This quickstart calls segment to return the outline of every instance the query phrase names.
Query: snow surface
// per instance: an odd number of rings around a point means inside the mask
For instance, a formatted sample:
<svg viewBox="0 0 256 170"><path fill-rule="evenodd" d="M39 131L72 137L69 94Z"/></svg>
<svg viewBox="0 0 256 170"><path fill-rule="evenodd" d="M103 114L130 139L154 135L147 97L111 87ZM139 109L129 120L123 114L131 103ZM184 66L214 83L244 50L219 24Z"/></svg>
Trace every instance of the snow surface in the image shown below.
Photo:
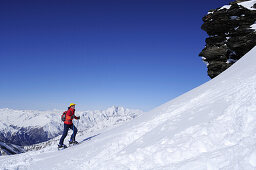
<svg viewBox="0 0 256 170"><path fill-rule="evenodd" d="M256 77L256 68L254 63L256 63L256 46L247 54L231 67L216 78L185 94L137 118L121 126L95 134L86 134L78 138L79 142L93 135L92 140L82 142L81 144L59 152L54 146L45 150L34 151L12 156L4 156L0 157L0 169L62 169L116 170L136 170L147 169L162 170L166 169L197 170L209 169L207 170L224 169L240 170L242 169L251 170L256 169Z"/></svg>

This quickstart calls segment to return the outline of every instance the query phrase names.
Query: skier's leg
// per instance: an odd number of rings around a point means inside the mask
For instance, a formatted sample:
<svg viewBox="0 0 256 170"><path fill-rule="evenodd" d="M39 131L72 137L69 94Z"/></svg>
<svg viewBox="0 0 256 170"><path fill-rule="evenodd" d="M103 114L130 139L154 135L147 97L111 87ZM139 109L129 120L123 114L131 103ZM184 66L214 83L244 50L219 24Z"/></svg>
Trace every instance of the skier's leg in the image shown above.
<svg viewBox="0 0 256 170"><path fill-rule="evenodd" d="M66 137L68 133L69 127L68 125L64 124L64 129L62 137L60 139L59 145L61 145L62 147L65 137Z"/></svg>
<svg viewBox="0 0 256 170"><path fill-rule="evenodd" d="M75 141L75 137L77 133L77 129L74 125L73 123L73 133L70 139L70 141Z"/></svg>

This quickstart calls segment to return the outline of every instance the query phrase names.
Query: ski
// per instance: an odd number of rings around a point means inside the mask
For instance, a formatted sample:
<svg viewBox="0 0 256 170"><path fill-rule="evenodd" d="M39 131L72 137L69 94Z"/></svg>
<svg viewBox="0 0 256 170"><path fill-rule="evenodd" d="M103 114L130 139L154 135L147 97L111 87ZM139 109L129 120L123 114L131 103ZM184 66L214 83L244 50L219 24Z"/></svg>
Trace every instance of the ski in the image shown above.
<svg viewBox="0 0 256 170"><path fill-rule="evenodd" d="M78 143L72 143L67 146L66 145L63 147L58 147L58 150L62 150L75 146L80 144Z"/></svg>

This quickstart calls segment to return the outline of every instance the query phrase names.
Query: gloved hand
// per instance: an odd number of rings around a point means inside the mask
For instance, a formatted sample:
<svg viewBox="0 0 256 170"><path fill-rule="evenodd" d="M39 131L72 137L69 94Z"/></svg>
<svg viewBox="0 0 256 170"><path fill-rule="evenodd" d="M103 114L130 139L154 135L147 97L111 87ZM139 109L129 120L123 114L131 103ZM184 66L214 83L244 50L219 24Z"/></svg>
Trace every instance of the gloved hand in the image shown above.
<svg viewBox="0 0 256 170"><path fill-rule="evenodd" d="M77 119L80 119L80 116L78 116Z"/></svg>

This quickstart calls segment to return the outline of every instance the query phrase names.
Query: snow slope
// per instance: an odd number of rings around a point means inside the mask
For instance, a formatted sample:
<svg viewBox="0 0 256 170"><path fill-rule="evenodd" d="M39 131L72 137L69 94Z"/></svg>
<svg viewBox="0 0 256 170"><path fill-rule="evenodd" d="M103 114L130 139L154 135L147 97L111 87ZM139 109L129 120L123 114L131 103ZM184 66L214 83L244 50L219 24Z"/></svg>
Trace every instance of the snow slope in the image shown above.
<svg viewBox="0 0 256 170"><path fill-rule="evenodd" d="M149 112L144 114L125 124L112 129L106 129L101 131L82 134L78 135L77 139L81 144L69 148L62 151L57 151L56 146L52 145L38 151L33 151L17 155L0 157L0 169L55 169L63 170L68 169L85 170L139 170L143 169L160 170L170 169L189 170L256 170L256 73L256 46L251 51L227 70L217 77L195 89ZM238 3L253 11L254 9L250 7L256 2L256 0ZM90 115L87 120L97 123L96 119L89 119ZM5 124L0 122L0 127ZM224 6L226 9L230 6ZM110 117L110 120L116 116Z"/></svg>
<svg viewBox="0 0 256 170"><path fill-rule="evenodd" d="M200 170L206 169L210 170L221 169L226 169L239 170L243 169L250 170L256 169L256 78L256 46L252 50L230 68L214 79L187 93L123 125L101 133L90 140L62 151L57 151L54 147L12 156L4 156L0 158L0 167L3 169L72 169L116 170L165 169L191 169ZM89 136L80 136L78 140L82 141Z"/></svg>

